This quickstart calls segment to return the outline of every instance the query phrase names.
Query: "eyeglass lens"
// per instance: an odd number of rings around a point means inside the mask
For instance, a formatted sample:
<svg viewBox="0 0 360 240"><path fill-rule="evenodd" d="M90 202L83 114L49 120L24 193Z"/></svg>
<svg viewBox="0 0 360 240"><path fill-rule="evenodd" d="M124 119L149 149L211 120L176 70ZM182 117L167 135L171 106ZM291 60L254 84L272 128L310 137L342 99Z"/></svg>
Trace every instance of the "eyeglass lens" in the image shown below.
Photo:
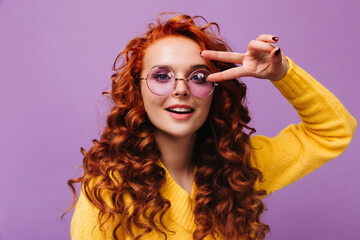
<svg viewBox="0 0 360 240"><path fill-rule="evenodd" d="M167 95L174 90L176 82L175 76L173 72L167 67L157 67L150 71L147 77L147 83L148 87L154 94L159 95ZM188 86L190 93L197 97L201 98L210 95L214 88L214 83L206 81L207 76L211 73L205 69L198 69L191 73L188 79Z"/></svg>

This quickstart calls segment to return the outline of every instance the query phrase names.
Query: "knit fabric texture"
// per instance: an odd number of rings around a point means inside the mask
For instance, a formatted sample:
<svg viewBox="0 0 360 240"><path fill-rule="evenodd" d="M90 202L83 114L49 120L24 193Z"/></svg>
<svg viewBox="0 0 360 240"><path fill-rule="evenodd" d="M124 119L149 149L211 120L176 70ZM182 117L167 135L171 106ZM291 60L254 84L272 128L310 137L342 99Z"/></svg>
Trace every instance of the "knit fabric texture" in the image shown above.
<svg viewBox="0 0 360 240"><path fill-rule="evenodd" d="M356 128L357 122L334 95L301 68L295 65L292 59L288 58L289 67L286 75L283 79L271 82L292 105L298 113L302 121L299 125L291 124L274 137L269 137L258 135L252 137L250 141L251 157L252 164L264 174L264 183L257 182L256 188L266 190L269 194L299 179L322 165L328 161L337 157L344 151L349 144ZM167 228L175 232L175 234L167 232L167 239L171 240L176 239L191 239L196 226L194 221L195 217L193 211L195 204L196 187L193 182L191 196L175 182L163 164L158 162L166 171L166 183L160 191L162 196L170 200L172 206L164 216L163 221ZM106 231L100 231L98 223L98 212L81 191L73 216L71 224L71 236L73 240L112 239L112 226L105 226ZM164 235L153 230L151 233L145 235L140 239L165 239ZM118 231L118 239L132 239L123 232ZM125 201L131 201L131 196L126 196ZM205 239L213 239L210 235ZM223 239L219 235L217 239Z"/></svg>

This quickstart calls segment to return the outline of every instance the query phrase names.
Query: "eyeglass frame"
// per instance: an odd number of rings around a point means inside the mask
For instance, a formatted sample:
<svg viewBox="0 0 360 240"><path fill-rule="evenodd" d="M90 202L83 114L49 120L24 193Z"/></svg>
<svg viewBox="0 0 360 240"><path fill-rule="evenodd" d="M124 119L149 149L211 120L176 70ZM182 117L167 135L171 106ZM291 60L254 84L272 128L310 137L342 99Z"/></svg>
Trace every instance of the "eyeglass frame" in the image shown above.
<svg viewBox="0 0 360 240"><path fill-rule="evenodd" d="M212 72L207 69L203 68L200 68L196 69L189 74L189 77L185 78L176 78L175 75L174 71L169 67L167 66L155 66L157 67L153 67L148 73L147 76L143 78L139 78L139 80L146 80L146 84L149 90L154 94L158 96L164 96L168 95L174 91L176 87L176 82L179 80L185 80L190 93L196 97L193 93L191 93L188 83L190 81L192 81L188 78L193 75L192 74L199 70L205 70L211 74ZM148 80L149 75L153 70L157 68L162 68L160 67L168 68L174 75L175 83L173 89L168 94L162 95L157 94L153 92L150 88L148 84ZM214 92L215 88L218 84L217 82L211 82L214 84L213 87L213 88L209 94L203 97L198 97L199 98L204 98L211 95ZM209 82L211 81L206 81Z"/></svg>

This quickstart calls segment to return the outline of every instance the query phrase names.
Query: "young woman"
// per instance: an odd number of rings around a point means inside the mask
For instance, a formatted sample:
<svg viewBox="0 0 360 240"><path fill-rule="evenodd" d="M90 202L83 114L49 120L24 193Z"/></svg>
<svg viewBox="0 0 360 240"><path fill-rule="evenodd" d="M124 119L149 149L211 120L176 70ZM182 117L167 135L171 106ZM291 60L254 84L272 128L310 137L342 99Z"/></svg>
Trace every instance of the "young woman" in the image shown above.
<svg viewBox="0 0 360 240"><path fill-rule="evenodd" d="M71 235L73 239L263 239L270 227L260 221L260 216L264 209L262 199L267 194L293 182L317 168L327 161L338 156L349 144L356 126L356 121L332 94L284 55L280 48L273 45L280 39L273 35L262 35L249 43L247 52L243 54L231 52L228 46L211 28L216 23L211 23L201 26L194 22L202 18L177 15L165 21L150 24L144 36L132 39L115 60L111 94L114 105L108 117L106 126L99 141L94 140L94 145L87 153L84 149L84 176L68 181L76 196L73 184L80 181L82 188L71 223ZM248 125L250 118L244 102L247 87L236 79L244 76L269 79L298 111L302 121L299 125L290 125L274 138L262 136L249 136L256 131Z"/></svg>

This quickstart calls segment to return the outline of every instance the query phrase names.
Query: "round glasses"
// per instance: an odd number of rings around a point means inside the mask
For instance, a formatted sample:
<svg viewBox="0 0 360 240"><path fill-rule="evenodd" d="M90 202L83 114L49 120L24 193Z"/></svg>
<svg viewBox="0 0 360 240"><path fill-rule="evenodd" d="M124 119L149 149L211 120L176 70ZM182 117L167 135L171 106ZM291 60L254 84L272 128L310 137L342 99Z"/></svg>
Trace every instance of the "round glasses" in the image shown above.
<svg viewBox="0 0 360 240"><path fill-rule="evenodd" d="M164 96L169 94L175 89L176 81L179 80L186 80L188 88L191 94L199 98L203 98L210 95L214 90L217 83L207 81L207 77L212 73L205 69L198 69L194 71L190 74L188 78L176 78L175 75L169 67L164 66L164 67L161 66L151 69L146 78L140 78L140 80L146 80L148 88L153 93L160 96Z"/></svg>

